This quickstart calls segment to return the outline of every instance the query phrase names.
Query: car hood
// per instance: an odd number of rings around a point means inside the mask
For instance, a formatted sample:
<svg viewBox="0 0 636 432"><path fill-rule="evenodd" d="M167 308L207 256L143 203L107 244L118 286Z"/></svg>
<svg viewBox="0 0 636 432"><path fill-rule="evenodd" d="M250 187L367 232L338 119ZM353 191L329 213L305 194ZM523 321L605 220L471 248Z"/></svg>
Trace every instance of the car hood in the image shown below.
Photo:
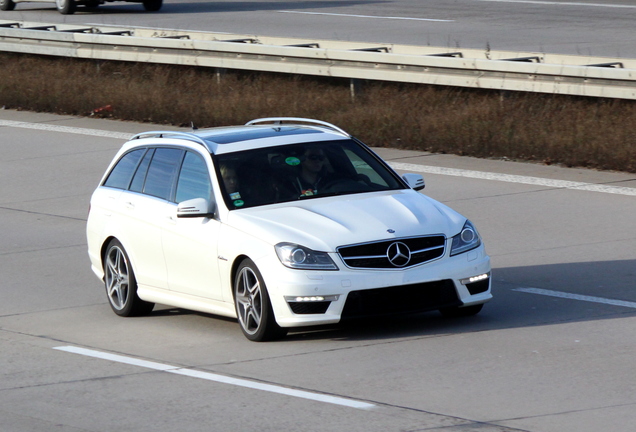
<svg viewBox="0 0 636 432"><path fill-rule="evenodd" d="M380 192L310 199L274 205L230 211L228 218L228 224L239 230L256 237L273 245L282 242L295 243L318 251L333 252L338 246L381 240L433 234L443 234L450 238L461 230L466 218L444 205L420 193L410 190L400 191Z"/></svg>

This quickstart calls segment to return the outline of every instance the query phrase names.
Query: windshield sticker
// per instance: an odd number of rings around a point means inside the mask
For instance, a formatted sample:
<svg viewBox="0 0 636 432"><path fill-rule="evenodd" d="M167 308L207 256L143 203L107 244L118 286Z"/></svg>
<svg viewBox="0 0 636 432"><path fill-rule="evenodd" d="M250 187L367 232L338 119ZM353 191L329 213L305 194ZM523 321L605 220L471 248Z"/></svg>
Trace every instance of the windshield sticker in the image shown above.
<svg viewBox="0 0 636 432"><path fill-rule="evenodd" d="M230 196L231 200L240 200L241 196L239 192L232 192L234 193L230 193Z"/></svg>
<svg viewBox="0 0 636 432"><path fill-rule="evenodd" d="M234 201L233 202L234 206L236 207L240 207L244 205L245 204L244 201L240 200L236 200Z"/></svg>
<svg viewBox="0 0 636 432"><path fill-rule="evenodd" d="M312 196L317 194L318 193L317 190L313 189L305 189L307 190L302 190L300 196Z"/></svg>
<svg viewBox="0 0 636 432"><path fill-rule="evenodd" d="M285 159L285 161L286 163L291 166L296 166L300 164L300 159L296 157L289 157Z"/></svg>

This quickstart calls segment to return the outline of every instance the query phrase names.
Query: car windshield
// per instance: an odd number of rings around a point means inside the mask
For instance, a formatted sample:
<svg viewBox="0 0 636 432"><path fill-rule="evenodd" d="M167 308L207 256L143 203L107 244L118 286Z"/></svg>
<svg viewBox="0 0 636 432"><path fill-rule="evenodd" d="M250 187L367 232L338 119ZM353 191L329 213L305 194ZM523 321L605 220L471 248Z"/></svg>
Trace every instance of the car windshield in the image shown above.
<svg viewBox="0 0 636 432"><path fill-rule="evenodd" d="M336 140L263 148L219 155L215 157L218 176L228 208L237 209L297 200L318 198L326 196L363 193L404 188L404 183L366 148L353 140Z"/></svg>

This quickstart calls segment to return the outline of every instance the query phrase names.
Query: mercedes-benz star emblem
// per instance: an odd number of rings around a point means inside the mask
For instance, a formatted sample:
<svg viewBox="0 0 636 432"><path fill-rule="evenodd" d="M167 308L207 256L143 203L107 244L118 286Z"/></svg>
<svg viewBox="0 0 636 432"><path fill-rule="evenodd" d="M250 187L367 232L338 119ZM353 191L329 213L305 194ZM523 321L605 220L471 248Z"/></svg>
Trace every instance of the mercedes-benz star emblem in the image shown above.
<svg viewBox="0 0 636 432"><path fill-rule="evenodd" d="M409 262L411 258L411 252L407 245L401 242L395 242L390 244L387 250L387 257L390 263L397 267L402 267L406 266Z"/></svg>

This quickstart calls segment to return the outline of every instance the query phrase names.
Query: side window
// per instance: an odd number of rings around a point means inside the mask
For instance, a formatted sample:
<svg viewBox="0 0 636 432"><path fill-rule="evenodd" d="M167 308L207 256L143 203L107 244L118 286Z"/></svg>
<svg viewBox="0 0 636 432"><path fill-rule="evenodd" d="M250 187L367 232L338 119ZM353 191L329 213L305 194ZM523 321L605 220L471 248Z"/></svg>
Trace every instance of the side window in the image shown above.
<svg viewBox="0 0 636 432"><path fill-rule="evenodd" d="M132 182L130 186L130 190L136 192L142 192L144 183L152 157L154 153L154 149L150 149L146 154L141 162L138 167L133 177Z"/></svg>
<svg viewBox="0 0 636 432"><path fill-rule="evenodd" d="M176 195L175 199L177 203L190 199L197 198L205 198L209 200L211 196L211 187L210 178L207 166L202 157L192 152L187 152L182 166L177 185Z"/></svg>
<svg viewBox="0 0 636 432"><path fill-rule="evenodd" d="M144 187L143 193L164 199L170 200L177 173L182 161L184 150L168 148L159 148L156 149L148 170Z"/></svg>
<svg viewBox="0 0 636 432"><path fill-rule="evenodd" d="M146 149L138 149L125 154L116 164L112 170L104 183L105 186L122 189L127 189L133 176L134 171L138 164Z"/></svg>
<svg viewBox="0 0 636 432"><path fill-rule="evenodd" d="M379 175L377 171L373 168L364 160L360 156L349 149L345 149L346 154L354 168L357 174L363 176L370 181L375 184L387 187L388 185L386 181Z"/></svg>

